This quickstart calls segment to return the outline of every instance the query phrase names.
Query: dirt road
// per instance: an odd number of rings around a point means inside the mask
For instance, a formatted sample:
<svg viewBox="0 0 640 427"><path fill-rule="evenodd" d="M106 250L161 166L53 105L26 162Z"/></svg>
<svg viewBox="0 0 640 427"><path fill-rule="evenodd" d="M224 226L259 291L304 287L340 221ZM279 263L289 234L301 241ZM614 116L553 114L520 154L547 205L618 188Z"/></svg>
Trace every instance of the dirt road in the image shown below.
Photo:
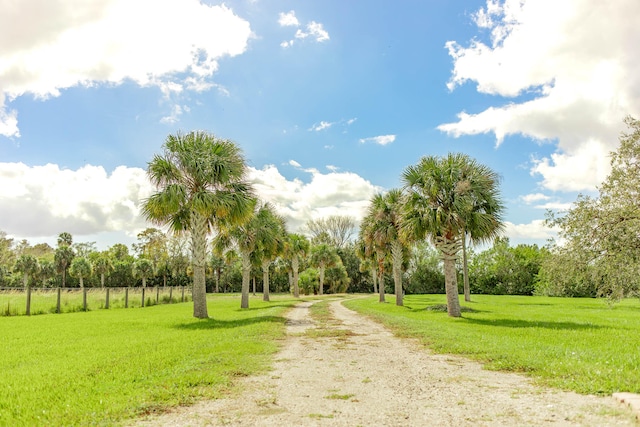
<svg viewBox="0 0 640 427"><path fill-rule="evenodd" d="M414 341L396 338L382 326L342 306L338 300L329 304L334 320L318 329L309 313L310 302L302 303L288 313L287 340L277 357L274 369L265 375L243 379L237 396L214 401L201 402L191 407L180 408L156 418L139 422L138 426L429 426L591 426L637 425L628 411L610 397L585 396L533 386L528 379L520 375L483 370L480 364L456 357L444 355L434 355Z"/></svg>

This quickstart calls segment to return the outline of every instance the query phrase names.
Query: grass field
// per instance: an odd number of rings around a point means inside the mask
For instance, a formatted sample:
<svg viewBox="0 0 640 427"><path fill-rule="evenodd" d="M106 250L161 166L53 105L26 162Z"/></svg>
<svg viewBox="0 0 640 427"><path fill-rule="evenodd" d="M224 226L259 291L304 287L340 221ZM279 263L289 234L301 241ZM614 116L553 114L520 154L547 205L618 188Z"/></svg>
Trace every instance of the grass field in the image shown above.
<svg viewBox="0 0 640 427"><path fill-rule="evenodd" d="M33 288L31 295L31 315L51 314L56 313L57 305L57 288ZM0 290L0 316L11 316L24 315L26 311L26 292L22 290ZM176 286L170 294L170 288L145 288L145 306L155 305L157 300L161 303L168 303L170 297L173 302L182 302L182 288ZM83 311L83 294L81 288L64 288L61 293L61 313L66 313ZM87 288L87 311L104 309L106 304L106 289L94 288ZM112 309L125 307L125 288L109 288L109 307ZM140 307L142 303L142 288L129 288L127 304L129 308ZM186 302L192 297L190 289L185 289L184 297Z"/></svg>
<svg viewBox="0 0 640 427"><path fill-rule="evenodd" d="M105 310L57 315L0 317L0 331L2 338L0 357L1 386L0 399L0 425L108 425L175 405L192 403L197 398L213 398L228 389L234 377L250 375L267 367L284 331L283 311L296 302L288 296L275 296L270 303L261 302L261 296L250 299L251 309L241 311L239 296L216 296L209 298L209 320L199 320L192 317L193 303L159 305L143 309Z"/></svg>
<svg viewBox="0 0 640 427"><path fill-rule="evenodd" d="M461 303L471 311L463 312L463 318L453 319L440 309L446 302L445 295L411 295L406 297L404 307L397 307L393 296L387 298L387 303L378 303L376 297L345 301L346 306L373 317L391 327L397 335L418 338L428 347L438 353L460 354L483 362L487 368L525 373L543 384L587 394L609 394L619 391L640 392L640 300L624 300L610 308L603 300L594 299L473 295L470 303Z"/></svg>

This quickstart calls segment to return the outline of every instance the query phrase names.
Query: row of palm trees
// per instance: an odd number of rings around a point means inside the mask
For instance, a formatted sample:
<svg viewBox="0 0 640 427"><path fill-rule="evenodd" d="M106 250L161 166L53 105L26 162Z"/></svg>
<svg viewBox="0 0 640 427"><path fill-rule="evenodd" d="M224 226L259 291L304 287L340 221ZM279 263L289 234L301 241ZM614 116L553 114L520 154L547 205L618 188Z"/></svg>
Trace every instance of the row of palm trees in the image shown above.
<svg viewBox="0 0 640 427"><path fill-rule="evenodd" d="M499 176L489 168L464 154L450 154L444 157L430 156L424 157L415 165L407 167L401 176L403 188L391 190L373 197L360 229L361 251L363 258L369 258L371 264L376 266L380 300L384 302L384 268L390 256L392 266L397 306L403 304L402 265L411 244L429 239L438 251L443 261L448 312L449 316L460 317L461 311L458 296L456 261L467 240L476 243L487 241L499 235L503 228L502 214L504 209L499 190ZM465 295L468 295L468 281L465 267Z"/></svg>
<svg viewBox="0 0 640 427"><path fill-rule="evenodd" d="M168 135L163 146L163 154L154 156L148 166L147 175L158 191L143 202L142 210L147 219L159 225L168 225L173 232L190 235L192 256L194 318L207 318L205 275L206 270L207 236L215 232L214 248L220 254L232 247L239 252L242 262L242 307L247 308L251 266L255 262L262 265L266 294L268 300L268 265L281 253L286 252L291 262L294 296L299 297L298 276L300 260L309 253L309 241L302 235L287 233L285 223L270 204L259 201L247 177L246 161L240 148L234 143L201 131ZM444 262L446 291L450 316L461 316L458 302L455 265L458 253L467 237L474 242L490 239L499 233L503 226L501 217L503 208L498 189L499 178L495 172L463 154L451 154L445 157L423 157L417 165L408 167L402 175L403 189L390 191L374 197L360 230L362 259L376 266L380 298L384 301L384 265L391 253L397 302L402 304L402 262L411 243L429 238L438 250ZM314 254L320 275L319 289L322 294L325 269L337 261L328 248L316 248Z"/></svg>

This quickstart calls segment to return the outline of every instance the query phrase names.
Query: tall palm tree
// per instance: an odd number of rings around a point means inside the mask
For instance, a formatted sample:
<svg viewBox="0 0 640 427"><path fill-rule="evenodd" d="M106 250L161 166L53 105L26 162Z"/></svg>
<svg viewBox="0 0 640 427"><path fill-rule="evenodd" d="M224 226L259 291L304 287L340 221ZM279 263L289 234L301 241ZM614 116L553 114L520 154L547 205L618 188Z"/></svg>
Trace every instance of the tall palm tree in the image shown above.
<svg viewBox="0 0 640 427"><path fill-rule="evenodd" d="M363 219L360 228L360 234L359 239L364 242L364 253L366 258L373 258L376 265L377 277L379 296L379 302L385 302L385 293L384 274L385 264L389 250L389 243L385 238L385 234L378 231L381 225L377 220L373 207L373 198L366 215Z"/></svg>
<svg viewBox="0 0 640 427"><path fill-rule="evenodd" d="M219 253L223 252L225 248L236 247L240 255L242 263L242 289L241 308L249 308L249 285L250 287L252 260L255 264L264 259L259 258L271 249L275 255L279 245L282 245L284 230L284 220L276 214L273 207L266 202L257 206L253 216L246 223L229 228L224 226L214 241L214 245ZM268 269L269 259L262 265L267 274L265 285L268 294Z"/></svg>
<svg viewBox="0 0 640 427"><path fill-rule="evenodd" d="M148 167L147 174L151 182L159 191L143 202L142 211L146 218L157 224L169 224L173 231L179 233L190 231L193 269L193 286L194 318L207 318L205 275L207 236L212 228L218 228L222 222L232 225L244 222L253 210L254 200L252 187L246 180L247 169L245 159L240 148L233 141L218 139L214 135L201 131L195 131L185 134L169 135L165 141L163 155L155 155Z"/></svg>
<svg viewBox="0 0 640 427"><path fill-rule="evenodd" d="M298 234L292 233L288 235L287 243L285 249L288 258L290 259L292 268L293 275L292 277L293 281L294 297L299 299L299 293L298 274L301 260L305 259L309 251L310 245L309 241L305 236Z"/></svg>
<svg viewBox="0 0 640 427"><path fill-rule="evenodd" d="M377 235L373 238L387 243L391 249L392 261L392 268L394 280L394 287L396 299L396 305L403 306L403 288L402 283L404 252L405 254L405 240L401 232L401 223L403 200L403 195L401 190L397 189L393 189L386 193L375 195L372 199L369 213L373 216L375 229L373 232Z"/></svg>
<svg viewBox="0 0 640 427"><path fill-rule="evenodd" d="M277 214L269 204L270 208L264 210L258 219L259 225L263 230L258 236L256 251L257 258L260 264L263 275L263 301L269 301L269 268L275 258L284 252L285 243L287 236L286 226L284 218Z"/></svg>
<svg viewBox="0 0 640 427"><path fill-rule="evenodd" d="M67 271L69 267L75 256L75 253L71 247L66 245L60 245L56 250L54 256L54 261L57 271L62 274L62 287L64 288L66 285L66 277Z"/></svg>
<svg viewBox="0 0 640 427"><path fill-rule="evenodd" d="M328 267L335 266L340 260L338 253L333 247L325 243L322 243L311 248L310 264L318 269L319 275L319 294L322 295L323 291L325 272Z"/></svg>
<svg viewBox="0 0 640 427"><path fill-rule="evenodd" d="M462 245L463 233L468 232L471 240L477 242L485 241L500 233L504 226L502 216L504 209L499 190L499 176L494 171L464 154L450 153L445 157L430 156L422 158L416 165L407 167L402 175L407 197L403 214L403 232L417 240L430 238L443 260L447 298L448 314L453 317L461 317L457 285L457 277L455 263Z"/></svg>

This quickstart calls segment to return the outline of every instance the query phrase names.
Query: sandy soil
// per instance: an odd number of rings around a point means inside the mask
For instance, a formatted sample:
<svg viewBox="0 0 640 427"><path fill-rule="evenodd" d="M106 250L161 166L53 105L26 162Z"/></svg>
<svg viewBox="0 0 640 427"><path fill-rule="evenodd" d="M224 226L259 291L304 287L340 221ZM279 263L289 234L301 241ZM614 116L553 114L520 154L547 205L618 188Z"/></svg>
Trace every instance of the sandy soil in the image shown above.
<svg viewBox="0 0 640 427"><path fill-rule="evenodd" d="M480 364L459 357L432 354L414 341L396 338L382 326L342 306L338 300L329 304L334 317L333 330L306 330L317 327L309 316L309 302L302 303L288 313L288 336L272 370L268 374L241 379L239 393L229 398L202 402L190 407L180 408L156 418L138 421L137 426L448 426L597 426L636 425L630 411L610 397L588 396L536 387L524 376L483 370Z"/></svg>

